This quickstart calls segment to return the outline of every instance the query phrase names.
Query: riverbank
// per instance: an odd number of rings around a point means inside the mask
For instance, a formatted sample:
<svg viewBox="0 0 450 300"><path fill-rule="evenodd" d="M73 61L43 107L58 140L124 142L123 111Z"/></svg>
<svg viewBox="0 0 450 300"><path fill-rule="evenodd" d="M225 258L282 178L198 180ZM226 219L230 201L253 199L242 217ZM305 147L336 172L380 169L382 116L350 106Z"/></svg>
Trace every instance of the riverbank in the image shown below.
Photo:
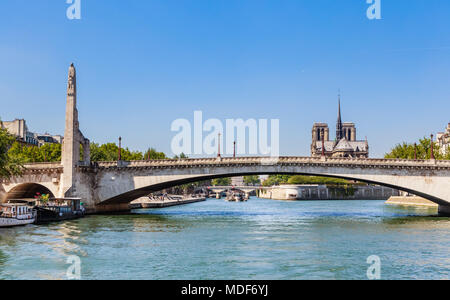
<svg viewBox="0 0 450 300"><path fill-rule="evenodd" d="M139 199L135 201L130 204L130 209L141 209L158 208L173 207L171 206L185 205L200 202L206 201L206 198L187 198L181 199L167 200L169 199L154 201L147 198L142 198L144 199Z"/></svg>
<svg viewBox="0 0 450 300"><path fill-rule="evenodd" d="M300 200L304 201L317 200L388 200L390 197L399 195L399 191L391 188L379 186L365 185L332 186L322 185L282 185L264 189L259 191L259 197L267 199L280 200Z"/></svg>
<svg viewBox="0 0 450 300"><path fill-rule="evenodd" d="M420 197L414 196L393 196L386 201L386 204L391 205L413 206L427 207L434 208L438 208L438 204L432 202L426 199Z"/></svg>

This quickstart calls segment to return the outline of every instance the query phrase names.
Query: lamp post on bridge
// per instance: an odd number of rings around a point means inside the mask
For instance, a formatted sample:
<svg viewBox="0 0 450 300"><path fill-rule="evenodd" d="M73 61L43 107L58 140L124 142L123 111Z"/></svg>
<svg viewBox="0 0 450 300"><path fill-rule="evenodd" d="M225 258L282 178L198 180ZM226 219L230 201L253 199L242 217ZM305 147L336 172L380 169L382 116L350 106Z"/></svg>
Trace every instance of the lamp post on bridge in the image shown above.
<svg viewBox="0 0 450 300"><path fill-rule="evenodd" d="M123 138L119 137L119 142L118 157L118 161L121 161L122 160L121 151L121 145L122 139Z"/></svg>
<svg viewBox="0 0 450 300"><path fill-rule="evenodd" d="M236 141L234 141L234 149L233 158L236 158Z"/></svg>

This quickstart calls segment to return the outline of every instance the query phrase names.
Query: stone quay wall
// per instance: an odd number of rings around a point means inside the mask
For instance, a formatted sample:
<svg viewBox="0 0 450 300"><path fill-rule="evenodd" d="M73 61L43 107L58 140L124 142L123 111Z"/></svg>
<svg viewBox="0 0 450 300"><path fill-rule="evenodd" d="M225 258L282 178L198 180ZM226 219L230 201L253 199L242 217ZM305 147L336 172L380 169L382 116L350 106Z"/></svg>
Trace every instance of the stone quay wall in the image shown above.
<svg viewBox="0 0 450 300"><path fill-rule="evenodd" d="M281 200L386 200L393 196L398 196L401 194L398 190L386 187L367 185L353 185L346 187L340 187L321 185L288 185L284 186L272 187L272 188L259 191L259 197L268 199Z"/></svg>

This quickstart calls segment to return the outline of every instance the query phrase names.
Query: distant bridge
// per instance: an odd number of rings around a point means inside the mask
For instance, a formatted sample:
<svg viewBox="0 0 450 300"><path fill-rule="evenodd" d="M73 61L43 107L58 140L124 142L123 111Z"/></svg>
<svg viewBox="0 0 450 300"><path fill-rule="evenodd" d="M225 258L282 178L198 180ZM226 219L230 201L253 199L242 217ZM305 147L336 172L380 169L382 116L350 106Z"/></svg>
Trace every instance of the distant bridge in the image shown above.
<svg viewBox="0 0 450 300"><path fill-rule="evenodd" d="M61 163L33 164L26 165L26 169L23 175L2 181L0 185L0 196L3 201L14 198L32 198L37 192L50 194L57 197L81 197L90 213L119 211L128 210L129 202L157 191L179 185L199 181L227 177L254 175L283 174L293 174L323 176L353 180L395 188L423 197L438 204L441 213L450 213L450 161L420 160L359 159L296 157L281 157L276 160L261 157L215 158L124 162L126 161L90 163L88 150L84 152L84 158L80 158L80 145L84 145L85 150L89 148L89 142L79 131L78 114L76 107L76 81L75 70L72 65L69 71L69 79L66 116L66 128Z"/></svg>
<svg viewBox="0 0 450 300"><path fill-rule="evenodd" d="M240 190L241 191L247 194L249 194L257 190L262 188L263 187L255 186L211 186L207 188L217 194L222 193L229 190L234 189Z"/></svg>

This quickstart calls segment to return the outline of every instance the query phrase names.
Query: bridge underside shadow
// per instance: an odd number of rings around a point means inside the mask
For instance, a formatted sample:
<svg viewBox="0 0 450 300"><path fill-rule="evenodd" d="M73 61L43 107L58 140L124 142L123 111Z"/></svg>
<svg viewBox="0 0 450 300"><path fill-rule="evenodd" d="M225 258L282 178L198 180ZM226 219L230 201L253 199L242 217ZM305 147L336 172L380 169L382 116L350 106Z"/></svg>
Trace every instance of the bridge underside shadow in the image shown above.
<svg viewBox="0 0 450 300"><path fill-rule="evenodd" d="M46 187L42 185L34 183L24 183L26 184L21 184L17 186L12 189L7 193L4 201L7 202L8 200L17 199L34 199L38 194L43 195L49 195L51 199L55 197L53 193Z"/></svg>
<svg viewBox="0 0 450 300"><path fill-rule="evenodd" d="M350 180L370 184L392 188L422 197L435 203L441 206L448 206L450 203L444 200L427 194L410 188L402 187L387 183L346 176L335 176L323 174L301 173L284 172L280 173L280 172L269 173L265 172L266 173L251 173L229 174L213 175L169 181L152 185L138 189L113 197L98 204L98 205L125 204L129 203L139 198L147 196L151 193L160 191L181 185L188 184L201 181L232 177L241 176L266 175L296 175L313 176L333 178Z"/></svg>

